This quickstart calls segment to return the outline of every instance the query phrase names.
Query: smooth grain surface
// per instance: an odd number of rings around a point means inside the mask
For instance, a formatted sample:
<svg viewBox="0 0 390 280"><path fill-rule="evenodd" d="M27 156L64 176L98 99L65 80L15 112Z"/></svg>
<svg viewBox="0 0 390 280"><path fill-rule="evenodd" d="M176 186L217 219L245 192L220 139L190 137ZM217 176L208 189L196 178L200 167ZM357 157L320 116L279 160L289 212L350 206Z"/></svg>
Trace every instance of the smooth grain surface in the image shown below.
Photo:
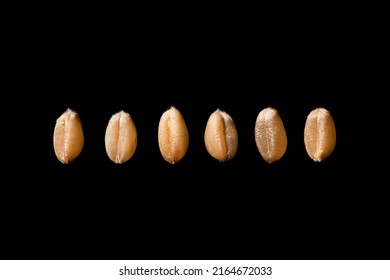
<svg viewBox="0 0 390 280"><path fill-rule="evenodd" d="M136 128L133 122L131 117L127 112L122 111L113 115L109 121L108 125L106 129L105 138L105 146L108 157L114 162L118 164L121 164L129 160L133 155L136 149L137 145L137 133Z"/></svg>
<svg viewBox="0 0 390 280"><path fill-rule="evenodd" d="M179 110L172 106L171 108L163 113L160 119L158 130L158 141L159 147L161 154L166 161L172 164L176 164L183 158L187 151L189 144L189 136L187 127L183 117Z"/></svg>
<svg viewBox="0 0 390 280"><path fill-rule="evenodd" d="M336 144L336 130L335 126L334 121L329 111L323 108L318 108L310 112L310 113L307 117L304 130L304 142L306 150L309 156L316 162L320 162L330 156L334 149Z"/></svg>

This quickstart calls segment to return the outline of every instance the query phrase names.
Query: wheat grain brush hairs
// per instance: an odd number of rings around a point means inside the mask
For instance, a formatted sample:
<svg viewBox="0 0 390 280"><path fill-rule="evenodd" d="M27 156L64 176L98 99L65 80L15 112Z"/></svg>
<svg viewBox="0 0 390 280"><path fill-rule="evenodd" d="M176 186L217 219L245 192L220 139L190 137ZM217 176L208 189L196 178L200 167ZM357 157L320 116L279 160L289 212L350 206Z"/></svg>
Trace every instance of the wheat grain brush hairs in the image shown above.
<svg viewBox="0 0 390 280"><path fill-rule="evenodd" d="M53 143L55 154L57 158L61 163L66 164L72 163L80 154L83 148L84 144L84 137L82 125L80 118L76 112L68 108L56 121L54 130Z"/></svg>

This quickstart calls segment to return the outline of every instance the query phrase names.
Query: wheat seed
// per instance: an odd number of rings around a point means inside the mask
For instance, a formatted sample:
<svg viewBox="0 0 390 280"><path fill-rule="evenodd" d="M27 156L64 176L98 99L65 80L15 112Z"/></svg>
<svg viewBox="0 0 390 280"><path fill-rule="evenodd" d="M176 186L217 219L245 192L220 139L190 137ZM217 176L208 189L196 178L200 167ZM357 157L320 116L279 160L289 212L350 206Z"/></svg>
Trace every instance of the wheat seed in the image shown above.
<svg viewBox="0 0 390 280"><path fill-rule="evenodd" d="M231 160L235 155L237 151L238 143L238 136L236 127L230 115L223 111L218 109L211 114L207 122L204 137L205 145L207 150L210 155L219 161L223 162Z"/></svg>
<svg viewBox="0 0 390 280"><path fill-rule="evenodd" d="M121 164L129 160L133 155L136 149L137 145L137 133L136 128L129 114L123 111L121 111L113 115L109 121L108 125L106 129L105 138L105 146L108 157L114 162L118 164Z"/></svg>
<svg viewBox="0 0 390 280"><path fill-rule="evenodd" d="M334 121L330 113L326 109L322 108L318 108L310 112L310 113L307 117L304 130L304 142L306 150L309 156L316 162L320 162L330 156L334 149L336 144L336 130L335 126Z"/></svg>
<svg viewBox="0 0 390 280"><path fill-rule="evenodd" d="M258 149L260 153L264 160L268 163L272 163L282 158L286 151L287 147L287 137L285 129L281 118L278 112L274 109L269 107L262 110L258 115L255 126L255 141Z"/></svg>
<svg viewBox="0 0 390 280"><path fill-rule="evenodd" d="M72 109L67 109L56 121L54 132L53 142L55 154L59 161L64 164L68 164L72 162L78 157L81 152L83 148L84 142L84 138L82 126L81 121L77 113L71 110Z"/></svg>
<svg viewBox="0 0 390 280"><path fill-rule="evenodd" d="M163 113L160 119L158 130L158 142L160 151L164 159L168 162L172 164L176 164L183 158L187 151L189 144L189 136L186 124L182 115L179 110L172 106L171 108Z"/></svg>

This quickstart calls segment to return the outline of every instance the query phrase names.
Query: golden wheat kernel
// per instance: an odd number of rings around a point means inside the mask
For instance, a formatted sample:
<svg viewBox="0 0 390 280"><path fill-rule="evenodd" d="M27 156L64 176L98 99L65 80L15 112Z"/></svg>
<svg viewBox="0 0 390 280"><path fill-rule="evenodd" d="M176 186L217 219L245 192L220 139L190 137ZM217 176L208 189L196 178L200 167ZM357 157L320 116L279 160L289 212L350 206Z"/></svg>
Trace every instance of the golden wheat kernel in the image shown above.
<svg viewBox="0 0 390 280"><path fill-rule="evenodd" d="M235 155L237 151L238 143L238 136L236 127L230 115L223 111L218 109L211 114L207 122L205 131L204 136L205 145L207 150L210 155L219 161L223 162L231 160Z"/></svg>
<svg viewBox="0 0 390 280"><path fill-rule="evenodd" d="M268 163L272 163L282 158L286 151L287 147L287 135L281 118L277 110L273 108L269 107L262 110L258 115L255 125L255 141L258 149L260 153L264 160Z"/></svg>
<svg viewBox="0 0 390 280"><path fill-rule="evenodd" d="M336 144L336 130L334 121L329 111L325 109L320 107L311 111L306 120L304 131L304 142L306 150L309 156L316 162L320 162L330 156L334 149Z"/></svg>
<svg viewBox="0 0 390 280"><path fill-rule="evenodd" d="M109 158L114 162L118 164L121 164L129 160L133 155L136 149L137 145L137 131L135 126L130 115L127 112L121 111L112 116L108 123L106 130L105 137L105 144L106 152Z"/></svg>
<svg viewBox="0 0 390 280"><path fill-rule="evenodd" d="M171 108L163 113L160 119L158 129L158 141L159 147L161 154L166 161L172 164L176 164L183 158L187 151L189 144L189 136L187 127L183 117L179 110L172 106Z"/></svg>
<svg viewBox="0 0 390 280"><path fill-rule="evenodd" d="M72 109L67 109L56 121L53 138L53 143L55 154L58 160L64 164L68 164L74 161L78 157L81 152L83 148L84 142L84 136L81 121L77 113L71 110Z"/></svg>

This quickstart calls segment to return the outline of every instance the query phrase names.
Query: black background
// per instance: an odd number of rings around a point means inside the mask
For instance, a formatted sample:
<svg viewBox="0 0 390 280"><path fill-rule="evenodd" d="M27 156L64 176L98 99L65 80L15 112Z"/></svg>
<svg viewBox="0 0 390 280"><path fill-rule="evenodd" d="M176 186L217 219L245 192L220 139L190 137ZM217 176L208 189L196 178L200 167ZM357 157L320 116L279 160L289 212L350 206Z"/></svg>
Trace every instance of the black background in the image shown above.
<svg viewBox="0 0 390 280"><path fill-rule="evenodd" d="M28 122L23 125L28 138L35 140L22 154L29 160L14 160L11 165L23 173L12 176L12 184L4 191L3 247L0 255L7 259L365 259L388 258L388 231L385 227L389 211L385 193L388 184L385 178L386 138L382 123L386 113L382 99L385 62L383 19L353 14L346 17L253 16L219 13L218 18L208 13L163 15L157 11L137 17L94 14L69 14L57 18L58 13L44 19L36 18L33 26L23 25L25 47L21 46L27 79L19 82L29 94L20 102L32 112ZM258 113L267 106L277 109L284 123L288 138L287 152L280 161L270 165L262 160L254 142L254 125ZM306 153L303 141L303 130L307 115L318 106L329 110L336 124L337 144L333 154L322 163L314 163ZM205 149L203 135L208 116L218 108L231 114L238 130L239 144L236 156L229 162L221 163L212 158ZM110 116L123 109L131 115L138 131L138 145L134 156L124 165L116 165L107 158L104 146L104 134ZM176 166L164 161L158 149L157 130L160 117L171 106L179 108L186 122L190 137L189 151ZM55 120L69 107L81 117L85 138L84 150L71 165L62 165L55 156L52 142Z"/></svg>

